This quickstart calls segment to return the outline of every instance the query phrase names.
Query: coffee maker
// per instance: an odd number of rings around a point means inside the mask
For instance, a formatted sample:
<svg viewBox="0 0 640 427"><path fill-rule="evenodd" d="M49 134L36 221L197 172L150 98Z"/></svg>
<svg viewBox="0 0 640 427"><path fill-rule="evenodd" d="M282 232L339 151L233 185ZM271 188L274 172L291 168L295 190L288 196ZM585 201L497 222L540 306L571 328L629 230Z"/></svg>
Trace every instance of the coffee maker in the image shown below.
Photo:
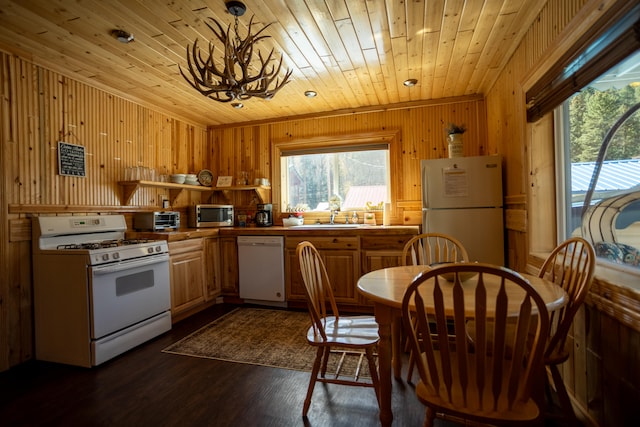
<svg viewBox="0 0 640 427"><path fill-rule="evenodd" d="M256 225L262 227L266 227L274 225L273 224L272 209L272 204L258 204L256 213L255 218Z"/></svg>

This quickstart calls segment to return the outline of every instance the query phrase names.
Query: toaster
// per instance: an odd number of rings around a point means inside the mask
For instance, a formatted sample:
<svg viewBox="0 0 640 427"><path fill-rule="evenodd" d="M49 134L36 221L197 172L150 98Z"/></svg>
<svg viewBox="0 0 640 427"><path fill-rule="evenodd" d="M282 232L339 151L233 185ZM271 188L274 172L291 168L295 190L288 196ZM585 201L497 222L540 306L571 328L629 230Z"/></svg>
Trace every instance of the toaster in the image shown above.
<svg viewBox="0 0 640 427"><path fill-rule="evenodd" d="M160 212L156 211L157 212L142 212L134 214L133 223L133 228L139 231L152 231L177 230L180 226L180 213L175 211L164 211Z"/></svg>

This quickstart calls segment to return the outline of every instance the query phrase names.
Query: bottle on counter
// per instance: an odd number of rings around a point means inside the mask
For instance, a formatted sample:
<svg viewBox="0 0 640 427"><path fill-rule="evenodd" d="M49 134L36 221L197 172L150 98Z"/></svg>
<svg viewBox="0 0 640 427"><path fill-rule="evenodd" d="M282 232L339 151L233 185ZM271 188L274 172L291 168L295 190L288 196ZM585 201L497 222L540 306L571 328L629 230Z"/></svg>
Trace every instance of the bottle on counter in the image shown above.
<svg viewBox="0 0 640 427"><path fill-rule="evenodd" d="M355 210L352 214L351 221L352 224L358 224L359 220L359 218L356 211Z"/></svg>

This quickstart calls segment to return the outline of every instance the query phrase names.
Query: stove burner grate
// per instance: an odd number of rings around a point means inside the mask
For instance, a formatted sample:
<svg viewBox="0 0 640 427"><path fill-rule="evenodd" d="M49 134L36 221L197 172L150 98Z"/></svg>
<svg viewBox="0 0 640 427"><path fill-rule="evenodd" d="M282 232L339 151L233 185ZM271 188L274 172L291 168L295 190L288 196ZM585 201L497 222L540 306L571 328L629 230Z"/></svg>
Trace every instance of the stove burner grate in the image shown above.
<svg viewBox="0 0 640 427"><path fill-rule="evenodd" d="M59 245L55 248L59 250L76 249L98 249L102 247L100 243L73 243L71 244L65 244Z"/></svg>
<svg viewBox="0 0 640 427"><path fill-rule="evenodd" d="M75 243L59 245L55 248L59 250L80 249L87 249L89 250L116 247L126 245L132 245L146 243L153 241L150 239L122 239L120 240L109 240L98 242Z"/></svg>
<svg viewBox="0 0 640 427"><path fill-rule="evenodd" d="M136 239L126 239L121 241L120 243L123 245L130 245L135 244L148 243L153 241L152 239L140 238Z"/></svg>

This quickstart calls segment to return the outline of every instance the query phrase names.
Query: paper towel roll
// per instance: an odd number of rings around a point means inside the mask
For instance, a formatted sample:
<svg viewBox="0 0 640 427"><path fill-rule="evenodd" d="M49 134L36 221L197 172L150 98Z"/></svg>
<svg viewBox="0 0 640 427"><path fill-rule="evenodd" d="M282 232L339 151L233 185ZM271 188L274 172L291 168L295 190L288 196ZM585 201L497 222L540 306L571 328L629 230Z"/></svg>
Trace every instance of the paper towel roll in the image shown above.
<svg viewBox="0 0 640 427"><path fill-rule="evenodd" d="M391 215L391 203L386 203L384 204L383 221L383 226L387 226L390 225Z"/></svg>

